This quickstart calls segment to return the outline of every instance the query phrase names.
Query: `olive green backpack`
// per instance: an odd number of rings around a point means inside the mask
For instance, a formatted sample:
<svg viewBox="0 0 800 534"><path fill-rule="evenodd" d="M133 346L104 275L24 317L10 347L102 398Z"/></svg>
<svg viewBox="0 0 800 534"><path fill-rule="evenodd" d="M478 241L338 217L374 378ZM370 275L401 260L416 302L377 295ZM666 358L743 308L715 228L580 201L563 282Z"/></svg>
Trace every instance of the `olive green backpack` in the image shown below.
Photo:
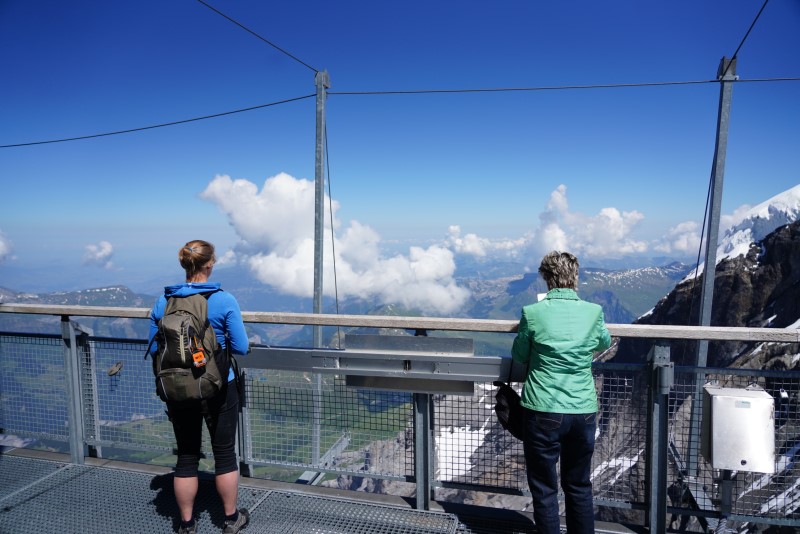
<svg viewBox="0 0 800 534"><path fill-rule="evenodd" d="M208 298L214 291L182 297L173 296L167 299L163 317L158 321L158 331L148 347L145 357L149 354L154 341L157 345L156 352L152 355L157 394L164 402L181 403L206 400L217 395L227 381L230 365L230 358L227 351L220 347L213 328L208 321Z"/></svg>

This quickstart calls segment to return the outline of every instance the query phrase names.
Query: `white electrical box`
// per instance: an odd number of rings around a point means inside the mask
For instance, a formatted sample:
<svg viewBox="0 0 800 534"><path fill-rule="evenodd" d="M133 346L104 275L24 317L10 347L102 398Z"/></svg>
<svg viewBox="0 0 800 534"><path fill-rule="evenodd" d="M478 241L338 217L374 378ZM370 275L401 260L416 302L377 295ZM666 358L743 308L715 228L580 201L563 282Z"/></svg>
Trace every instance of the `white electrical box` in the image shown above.
<svg viewBox="0 0 800 534"><path fill-rule="evenodd" d="M714 469L767 473L775 473L775 426L773 397L759 387L751 387L744 389L720 387L716 385L706 385L704 389L701 440L701 453Z"/></svg>

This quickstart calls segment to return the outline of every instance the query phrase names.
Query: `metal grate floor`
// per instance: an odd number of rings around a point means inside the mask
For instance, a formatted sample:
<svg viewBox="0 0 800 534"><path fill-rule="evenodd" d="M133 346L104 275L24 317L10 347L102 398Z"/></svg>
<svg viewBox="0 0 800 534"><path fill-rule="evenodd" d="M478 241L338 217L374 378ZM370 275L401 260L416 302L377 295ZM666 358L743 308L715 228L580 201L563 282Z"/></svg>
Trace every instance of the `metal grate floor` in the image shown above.
<svg viewBox="0 0 800 534"><path fill-rule="evenodd" d="M0 533L98 533L159 533L176 531L177 510L172 489L172 474L156 475L111 468L81 466L45 460L0 455ZM370 503L290 492L252 488L244 486L240 488L239 505L251 510L251 522L246 533L317 534L449 534L462 533L457 516L448 513L420 511ZM198 529L199 533L220 532L224 519L212 480L201 478L195 513L199 520Z"/></svg>
<svg viewBox="0 0 800 534"><path fill-rule="evenodd" d="M286 492L271 492L256 512L262 520L256 519L253 524L266 524L268 528L254 530L260 533L279 533L284 534L304 533L327 534L369 534L376 533L417 534L455 533L459 523L454 515L437 512L426 512L365 503Z"/></svg>

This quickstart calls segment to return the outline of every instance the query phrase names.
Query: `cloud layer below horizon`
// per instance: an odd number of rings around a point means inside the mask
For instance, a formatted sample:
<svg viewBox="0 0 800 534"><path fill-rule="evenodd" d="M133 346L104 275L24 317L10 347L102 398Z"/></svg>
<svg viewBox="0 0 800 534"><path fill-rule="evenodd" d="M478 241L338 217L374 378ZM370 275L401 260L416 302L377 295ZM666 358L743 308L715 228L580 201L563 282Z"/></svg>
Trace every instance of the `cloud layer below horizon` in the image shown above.
<svg viewBox="0 0 800 534"><path fill-rule="evenodd" d="M696 224L684 223L672 229L659 243L652 244L632 238L632 232L645 216L638 211L622 212L613 207L603 208L594 216L569 211L565 184L554 190L539 217L539 226L520 238L493 240L470 233L462 236L460 225L451 225L441 243L426 247L410 246L407 253L388 255L382 251L380 236L370 227L354 220L344 223L337 217L340 207L338 202L325 198L324 274L326 295L333 296L334 254L335 249L336 288L340 297L356 297L398 304L429 313L452 313L466 302L470 293L456 284L455 277L457 255L479 257L507 257L522 261L539 258L549 250L568 250L582 257L601 258L644 253L652 248L661 252L690 251L699 241ZM280 173L265 180L261 189L251 181L218 174L199 196L215 204L225 215L241 241L221 258L221 262L235 262L247 266L258 280L288 294L306 297L313 295L314 237L314 182ZM331 247L332 227L335 238Z"/></svg>
<svg viewBox="0 0 800 534"><path fill-rule="evenodd" d="M428 246L410 246L400 253L385 251L394 247L384 242L374 229L356 220L346 221L339 220L340 203L325 197L324 286L326 296L353 297L373 301L377 304L397 304L429 314L453 314L471 297L469 291L458 285L455 276L457 263L469 257L482 261L509 260L517 262L534 272L542 255L551 250L568 250L583 259L604 260L654 251L665 254L692 255L700 244L699 225L692 221L681 223L668 231L660 240L649 242L634 238L634 232L645 216L637 211L621 211L613 207L602 208L593 216L570 210L566 185L561 185L552 191L536 221L536 226L517 238L491 239L472 233L463 233L460 224L445 227L441 241ZM236 263L249 269L255 278L285 294L307 297L313 296L314 246L314 182L280 173L265 180L261 187L248 180L219 175L209 182L199 197L212 203L224 214L239 240L232 250L218 251L220 263ZM114 246L106 240L84 246L82 264L86 267L113 269ZM14 261L12 243L0 230L0 262ZM723 225L736 218L741 209L732 215L723 217Z"/></svg>

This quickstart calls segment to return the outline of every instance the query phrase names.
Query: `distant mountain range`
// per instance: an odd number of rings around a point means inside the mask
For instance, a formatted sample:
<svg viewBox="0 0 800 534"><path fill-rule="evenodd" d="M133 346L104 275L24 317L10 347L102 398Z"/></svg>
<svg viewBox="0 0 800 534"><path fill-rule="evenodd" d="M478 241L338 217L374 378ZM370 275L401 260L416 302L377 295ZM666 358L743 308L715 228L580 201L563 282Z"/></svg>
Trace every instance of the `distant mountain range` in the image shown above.
<svg viewBox="0 0 800 534"><path fill-rule="evenodd" d="M603 305L607 323L629 323L652 308L656 302L690 271L690 267L680 263L673 263L666 266L619 270L613 270L590 268L581 270L579 276L579 294L583 299ZM521 276L484 280L475 278L459 279L459 284L470 289L472 296L464 315L474 318L517 319L523 306L536 301L538 293L547 292L546 285L537 273L528 273Z"/></svg>
<svg viewBox="0 0 800 534"><path fill-rule="evenodd" d="M623 270L584 269L580 275L580 294L585 299L603 305L608 323L628 323L648 310L690 270L690 266L675 263L666 266ZM523 306L536 300L537 293L545 292L546 288L538 274L528 274L493 279L459 278L459 285L468 288L472 295L458 317L502 319L517 319ZM0 303L25 303L150 308L157 296L135 293L125 286L111 286L77 291L44 293L17 292L7 288L0 288ZM311 312L312 300L283 295L251 278L244 269L231 268L215 271L215 279L221 282L223 288L234 294L244 311ZM147 321L128 319L102 319L78 318L77 320L92 329L95 335L108 337L143 338L147 335ZM59 333L58 317L13 315L0 314L0 330L45 333ZM419 315L418 311L359 299L347 299L339 303L339 312L349 314L395 315ZM250 325L251 332L258 340L275 344L295 344L309 336L294 329L285 329L278 332L273 328ZM482 351L507 353L507 339L483 344ZM326 313L334 313L336 308L332 301L325 300Z"/></svg>
<svg viewBox="0 0 800 534"><path fill-rule="evenodd" d="M76 291L45 293L16 292L7 288L0 287L0 303L16 303L54 305L74 305L120 307L150 307L155 303L155 297L135 293L125 286L111 286ZM148 330L147 321L123 318L113 319L80 317L75 319L78 323L89 328L95 336L116 337L127 339L146 339ZM0 318L0 330L8 332L60 334L60 318L56 316L38 316L1 313Z"/></svg>
<svg viewBox="0 0 800 534"><path fill-rule="evenodd" d="M771 324L789 324L798 318L787 298L772 294L760 299L754 296L793 283L792 260L800 245L790 228L800 215L800 184L740 214L722 237L719 243L715 302L724 303L715 305L713 324L735 326L764 323L766 310L781 308L780 320L773 318ZM689 315L689 307L695 315L699 306L692 307L690 283L698 289L691 266L676 262L659 266L622 269L583 268L579 277L579 293L582 298L602 305L608 323L624 324L635 321L656 324L696 324L696 317ZM537 273L512 274L515 265L503 264L493 267L476 265L460 272L457 282L471 291L471 298L455 316L472 318L517 319L522 306L536 301L537 294L547 290ZM257 281L242 267L216 269L214 279L235 296L244 311L270 311L311 312L311 299L284 295ZM157 296L135 293L125 286L111 286L77 291L33 294L0 287L0 302L19 302L106 306L151 307ZM360 299L345 299L337 305L327 298L323 307L328 313L388 315L420 315L417 310ZM147 326L137 325L137 321L120 319L112 324L92 321L96 335L113 336L132 333L143 338ZM288 344L296 340L297 330L286 329L278 333L256 328L259 338L272 343ZM23 328L25 318L0 313L0 330ZM39 317L34 332L48 322L50 331L58 325L54 318ZM487 344L484 348L506 352L505 342ZM777 228L788 226L786 232L767 239ZM619 357L624 358L626 348L622 345ZM756 300L745 299L751 292ZM749 294L743 287L752 289Z"/></svg>

